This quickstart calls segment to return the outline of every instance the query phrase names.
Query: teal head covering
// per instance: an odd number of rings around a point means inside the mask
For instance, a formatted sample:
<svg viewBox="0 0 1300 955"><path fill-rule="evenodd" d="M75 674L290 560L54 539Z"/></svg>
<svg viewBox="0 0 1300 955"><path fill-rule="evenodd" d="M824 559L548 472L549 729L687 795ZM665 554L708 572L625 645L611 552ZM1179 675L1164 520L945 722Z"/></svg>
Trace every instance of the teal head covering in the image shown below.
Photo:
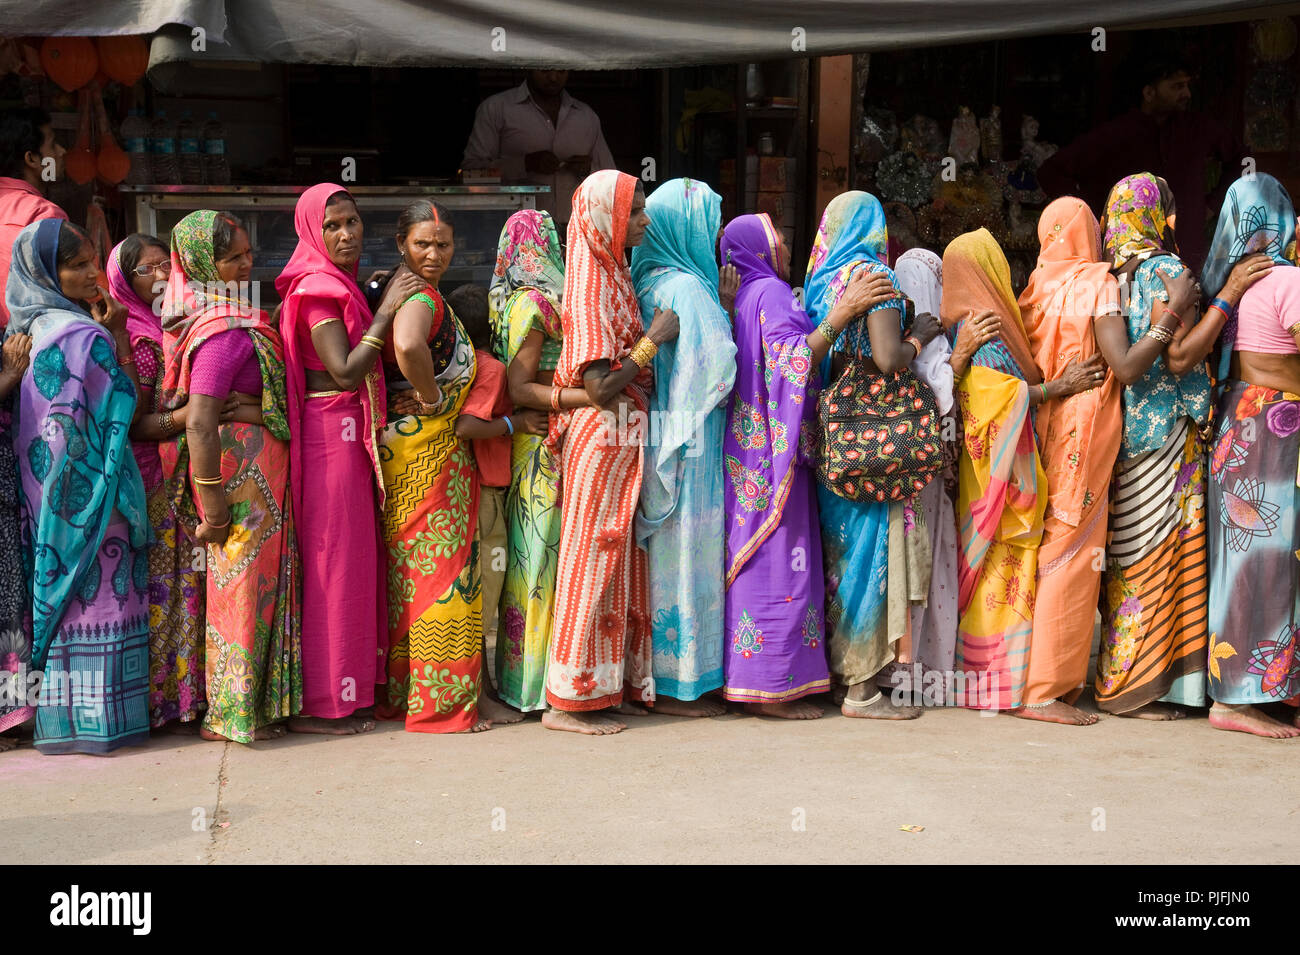
<svg viewBox="0 0 1300 955"><path fill-rule="evenodd" d="M688 178L666 181L648 197L645 209L651 221L642 243L634 249L631 262L631 274L639 295L643 294L653 270L666 268L678 270L697 277L717 297L719 273L715 250L721 219L721 197L705 184Z"/></svg>
<svg viewBox="0 0 1300 955"><path fill-rule="evenodd" d="M83 305L65 296L59 284L57 262L58 241L63 220L50 218L37 221L25 227L14 240L11 267L5 291L5 300L10 313L6 334L22 333L31 335L39 342L43 331L68 320L95 323Z"/></svg>
<svg viewBox="0 0 1300 955"><path fill-rule="evenodd" d="M1277 264L1296 265L1296 214L1291 198L1280 182L1269 174L1259 173L1253 176L1237 178L1227 192L1202 274L1203 290L1208 297L1217 296L1226 283L1231 269L1244 258L1257 253L1267 254Z"/></svg>
<svg viewBox="0 0 1300 955"><path fill-rule="evenodd" d="M897 279L887 265L887 227L883 207L877 198L868 193L854 190L839 195L828 204L822 218L806 270L804 299L806 311L815 323L821 321L837 301L854 269L866 262L871 271L885 272L897 288ZM880 307L902 307L901 300L883 303Z"/></svg>

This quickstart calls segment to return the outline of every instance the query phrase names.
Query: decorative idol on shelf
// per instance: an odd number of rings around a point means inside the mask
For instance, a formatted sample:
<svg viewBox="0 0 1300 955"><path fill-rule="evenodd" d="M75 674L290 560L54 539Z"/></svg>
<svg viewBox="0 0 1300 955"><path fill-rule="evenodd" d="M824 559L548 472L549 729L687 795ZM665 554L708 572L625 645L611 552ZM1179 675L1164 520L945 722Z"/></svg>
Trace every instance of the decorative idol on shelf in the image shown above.
<svg viewBox="0 0 1300 955"><path fill-rule="evenodd" d="M1026 114L1022 120L1021 129L1021 156L1032 164L1032 168L1036 170L1051 156L1059 149L1056 145L1048 143L1041 143L1037 141L1039 130L1039 122L1031 115Z"/></svg>
<svg viewBox="0 0 1300 955"><path fill-rule="evenodd" d="M918 114L910 118L901 130L900 141L900 150L910 152L927 161L939 161L945 156L946 141L940 123L931 117Z"/></svg>
<svg viewBox="0 0 1300 955"><path fill-rule="evenodd" d="M988 116L980 121L980 136L982 152L984 160L989 163L998 162L1002 160L1003 144L1000 110L999 105L993 105Z"/></svg>
<svg viewBox="0 0 1300 955"><path fill-rule="evenodd" d="M977 162L980 146L980 132L974 115L969 107L961 106L957 116L953 121L948 144L948 155L956 160L958 166Z"/></svg>
<svg viewBox="0 0 1300 955"><path fill-rule="evenodd" d="M935 164L927 162L910 152L895 152L885 157L876 167L876 186L880 200L887 202L901 202L914 209L931 199L931 180L935 173Z"/></svg>
<svg viewBox="0 0 1300 955"><path fill-rule="evenodd" d="M1007 216L1006 245L1012 249L1023 250L1034 249L1038 247L1037 236L1037 214L1026 214L1019 199L1013 199L1010 203Z"/></svg>

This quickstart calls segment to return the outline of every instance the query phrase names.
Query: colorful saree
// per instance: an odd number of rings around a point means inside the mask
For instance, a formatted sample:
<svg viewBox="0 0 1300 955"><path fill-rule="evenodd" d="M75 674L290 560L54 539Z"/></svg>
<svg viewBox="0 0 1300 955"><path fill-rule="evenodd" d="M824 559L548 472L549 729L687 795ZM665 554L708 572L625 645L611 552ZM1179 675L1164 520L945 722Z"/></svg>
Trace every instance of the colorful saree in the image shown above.
<svg viewBox="0 0 1300 955"><path fill-rule="evenodd" d="M817 493L823 553L826 571L826 625L831 672L847 687L871 680L891 662L912 663L908 630L912 607L926 602L931 569L930 537L916 519L915 498L895 503L850 501L817 484ZM886 263L887 233L883 208L875 197L857 190L839 195L826 206L806 271L805 300L809 320L816 326L830 314L853 277L860 272L883 272L898 289L897 277ZM876 311L897 309L900 332L906 320L902 295L877 304L850 323L837 338L821 369L823 380L830 380L833 355L854 359L870 359L872 352L867 316ZM887 389L927 388L909 368L890 375L879 374L873 379L871 395L861 394L857 400L870 401L877 383Z"/></svg>
<svg viewBox="0 0 1300 955"><path fill-rule="evenodd" d="M720 197L704 184L686 178L663 183L646 201L651 223L643 243L633 252L631 272L641 304L643 322L648 326L657 308L674 310L681 326L678 338L661 346L652 363L656 387L650 399L652 431L646 456L637 526L637 542L647 549L652 623L652 665L656 694L693 701L723 683L723 625L725 561L722 444L728 398L736 375L735 354L730 321L719 300L715 242L721 220Z"/></svg>
<svg viewBox="0 0 1300 955"><path fill-rule="evenodd" d="M45 674L36 703L35 746L44 753L106 753L124 745L143 743L148 738L148 547L150 540L142 481L127 438L137 396L134 385L119 366L112 337L81 306L63 296L58 285L56 260L60 220L46 219L26 227L16 238L5 300L11 316L7 333L24 332L33 338L31 361L18 391L14 417L15 450L19 463L24 572L30 584L32 634L30 667Z"/></svg>
<svg viewBox="0 0 1300 955"><path fill-rule="evenodd" d="M164 479L158 442L132 441L132 449L144 480L148 518L155 537L149 552L149 702L151 726L158 727L171 721L192 722L206 706L205 673L205 578L202 546L196 543L173 510L178 478ZM122 243L110 252L106 272L111 294L128 309L127 325L131 338L139 388L139 401L148 415L163 410L158 402L164 369L162 324L151 305L138 296L122 266Z"/></svg>
<svg viewBox="0 0 1300 955"><path fill-rule="evenodd" d="M506 498L508 553L501 603L495 656L498 691L503 701L525 712L544 709L547 664L554 606L561 517L558 501L559 483L558 460L541 436L517 432L512 439L512 483ZM563 251L549 213L524 209L511 216L502 230L489 300L496 355L509 367L532 330L541 333L544 339L539 371L554 372L563 340L559 302L564 288Z"/></svg>
<svg viewBox="0 0 1300 955"><path fill-rule="evenodd" d="M946 703L947 674L953 671L959 615L958 611L957 534L953 502L946 485L955 478L951 463L925 487L913 503L918 532L928 534L932 559L929 589L924 605L912 605L910 617L911 666L895 677L888 666L877 681L911 692L914 701L924 688L937 686L934 681L924 683L927 670L943 674L942 690L924 692L924 702ZM901 253L894 267L900 291L915 303L917 314L941 315L942 293L942 259L931 251L917 248ZM939 335L925 346L911 367L933 390L941 415L949 416L954 406L953 371L950 363L951 347L945 335Z"/></svg>
<svg viewBox="0 0 1300 955"><path fill-rule="evenodd" d="M1230 379L1218 404L1217 429L1210 456L1208 556L1209 560L1209 695L1215 701L1234 705L1273 702L1300 697L1300 555L1295 551L1300 541L1300 396ZM1300 270L1295 269L1296 212L1285 189L1272 177L1259 173L1253 180L1237 179L1228 192L1204 271L1205 293L1216 296L1235 262L1255 252L1267 252L1279 268L1246 292L1238 308L1238 322L1263 321L1275 328L1292 329L1300 322ZM1230 357L1232 339L1226 338L1224 359Z"/></svg>
<svg viewBox="0 0 1300 955"><path fill-rule="evenodd" d="M379 455L386 492L382 529L387 550L388 630L387 701L375 710L382 719L404 718L407 731L448 734L472 729L477 722L482 664L482 614L477 529L479 494L477 469L469 442L455 436L455 422L475 377L476 361L473 347L458 318L435 289L429 287L415 296L432 311L430 350L442 398L435 413L391 416L381 435ZM405 381L395 363L385 370L389 383Z"/></svg>
<svg viewBox="0 0 1300 955"><path fill-rule="evenodd" d="M288 422L293 438L290 444L290 485L302 571L302 617L303 717L340 719L374 704L376 684L384 684L387 651L386 596L379 516L384 496L376 433L385 419L383 368L378 362L354 391L306 390L306 369L325 370L311 338L314 326L341 321L351 348L355 348L372 323L371 312L352 272L346 274L329 259L322 232L328 198L347 191L334 183L320 183L303 192L294 209L298 246L275 285L281 297L280 331L284 343Z"/></svg>
<svg viewBox="0 0 1300 955"><path fill-rule="evenodd" d="M235 742L249 743L259 728L299 713L302 699L299 562L289 490L289 430L287 422L282 342L265 313L216 291L220 284L213 253L214 212L202 209L183 218L171 232L171 274L165 300L163 320L166 367L159 405L174 409L189 400L193 356L201 344L221 332L243 328L251 337L262 377L261 425L230 421L219 426L221 474L232 521L225 543L206 547L206 684L208 704L202 727ZM199 517L186 435L160 444L164 474L175 490L172 506L186 527L196 527Z"/></svg>
<svg viewBox="0 0 1300 955"><path fill-rule="evenodd" d="M647 367L622 391L630 406L623 421L604 409L585 407L552 415L548 443L561 454L561 530L554 620L547 677L547 702L558 710L586 711L618 706L626 697L651 704L654 697L645 551L635 544L633 526L642 481L647 397L653 375ZM553 385L582 388L585 367L604 359L616 370L643 333L639 305L624 254L624 239L636 185L635 178L609 169L591 174L576 190L568 230L568 256L562 318L564 341Z"/></svg>
<svg viewBox="0 0 1300 955"><path fill-rule="evenodd" d="M1101 564L1097 558L1104 550L1109 486L1122 435L1120 384L1109 370L1101 386L1041 406L1036 417L1039 445L1048 479L1048 495L1039 563L1036 601L1024 703L1043 704L1059 699L1072 704L1086 681L1101 581ZM1087 205L1079 199L1064 196L1048 205L1039 220L1038 233L1041 247L1037 265L1019 302L1036 363L1046 380L1058 378L1073 359L1083 361L1098 353L1092 324L1096 318L1119 313L1118 283L1102 260L1099 224Z"/></svg>
<svg viewBox="0 0 1300 955"><path fill-rule="evenodd" d="M724 668L723 694L728 700L758 703L785 703L829 689L830 682L824 645L824 580L814 475L818 377L806 339L815 327L788 286L779 276L775 228L766 214L739 216L726 226L721 245L724 260L737 268L741 281L735 308L737 371L723 442L727 487L724 500L727 533Z"/></svg>
<svg viewBox="0 0 1300 955"><path fill-rule="evenodd" d="M1123 388L1123 436L1111 490L1102 611L1102 631L1095 686L1099 709L1122 714L1158 700L1194 706L1204 706L1208 600L1205 507L1205 443L1200 433L1210 410L1209 380L1203 364L1178 377L1169 371L1162 354L1140 380ZM1150 326L1154 301L1168 298L1161 275L1174 279L1186 267L1161 244L1166 220L1156 178L1144 173L1124 179L1112 190L1106 210L1105 253L1117 268L1134 258L1142 263L1130 274L1126 318L1130 342L1138 342Z"/></svg>
<svg viewBox="0 0 1300 955"><path fill-rule="evenodd" d="M1038 551L1043 531L1047 484L1035 442L1028 387L1041 381L1011 288L1008 263L990 232L982 229L957 237L943 255L942 322L950 330L981 310L995 310L1001 321L1001 336L981 346L957 385L957 400L964 431L964 444L959 460L959 631L954 666L965 678L957 702L972 708L1003 710L1023 706L1034 614Z"/></svg>

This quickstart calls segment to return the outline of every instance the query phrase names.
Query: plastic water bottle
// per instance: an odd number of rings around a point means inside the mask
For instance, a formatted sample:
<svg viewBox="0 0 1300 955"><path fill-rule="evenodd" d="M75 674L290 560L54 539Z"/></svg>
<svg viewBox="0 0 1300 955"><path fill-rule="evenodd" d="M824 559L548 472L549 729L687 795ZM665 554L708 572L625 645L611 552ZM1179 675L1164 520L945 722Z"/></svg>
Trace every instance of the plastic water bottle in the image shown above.
<svg viewBox="0 0 1300 955"><path fill-rule="evenodd" d="M132 185L144 185L152 182L152 157L150 147L150 124L140 108L132 108L120 128L123 150L129 154L131 165L125 183Z"/></svg>
<svg viewBox="0 0 1300 955"><path fill-rule="evenodd" d="M178 165L181 183L188 185L200 185L204 182L202 155L199 136L200 130L189 109L185 109L177 129Z"/></svg>
<svg viewBox="0 0 1300 955"><path fill-rule="evenodd" d="M158 184L179 184L180 180L176 153L175 130L167 120L165 110L158 110L151 129L151 142L153 181Z"/></svg>
<svg viewBox="0 0 1300 955"><path fill-rule="evenodd" d="M226 132L215 111L211 111L207 122L203 128L203 164L204 180L206 184L225 185L231 183L231 175L226 152Z"/></svg>

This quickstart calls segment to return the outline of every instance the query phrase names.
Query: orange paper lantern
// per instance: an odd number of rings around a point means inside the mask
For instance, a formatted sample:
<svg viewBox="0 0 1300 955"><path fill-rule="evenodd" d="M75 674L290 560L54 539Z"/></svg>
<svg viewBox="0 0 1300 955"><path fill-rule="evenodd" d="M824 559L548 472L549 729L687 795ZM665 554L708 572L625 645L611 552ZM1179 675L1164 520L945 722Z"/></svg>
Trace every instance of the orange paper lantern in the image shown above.
<svg viewBox="0 0 1300 955"><path fill-rule="evenodd" d="M78 89L93 79L98 67L98 55L93 42L87 38L75 37L48 37L42 43L40 53L41 64L47 76L68 93Z"/></svg>
<svg viewBox="0 0 1300 955"><path fill-rule="evenodd" d="M134 85L146 74L149 58L149 48L144 38L137 35L100 37L95 40L101 69L110 78L126 86Z"/></svg>

